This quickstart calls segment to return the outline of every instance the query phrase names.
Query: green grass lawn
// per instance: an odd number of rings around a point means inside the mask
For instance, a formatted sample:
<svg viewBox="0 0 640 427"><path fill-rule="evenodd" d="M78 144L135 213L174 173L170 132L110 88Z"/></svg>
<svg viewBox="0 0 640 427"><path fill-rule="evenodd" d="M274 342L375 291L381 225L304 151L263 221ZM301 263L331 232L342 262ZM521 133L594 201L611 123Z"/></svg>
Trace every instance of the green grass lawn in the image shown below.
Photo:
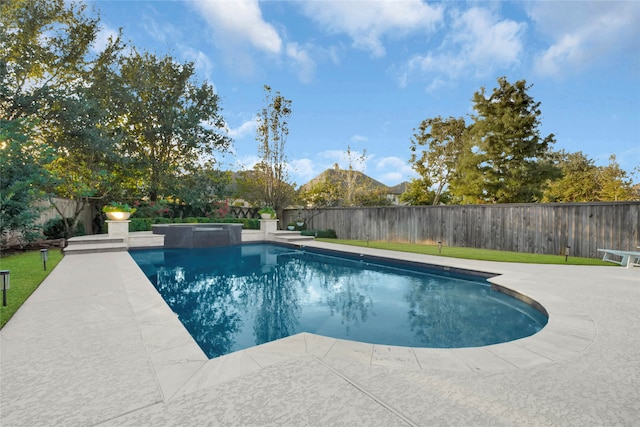
<svg viewBox="0 0 640 427"><path fill-rule="evenodd" d="M0 270L10 270L10 288L7 292L7 306L5 307L0 302L0 328L2 328L6 323L53 269L63 257L59 250L48 250L47 271L43 269L40 251L27 252L22 254L12 255L0 258ZM0 295L2 283L0 278Z"/></svg>
<svg viewBox="0 0 640 427"><path fill-rule="evenodd" d="M604 262L598 259L570 257L565 261L565 256L522 253L482 249L443 246L440 254L437 245L430 245L373 241L353 240L331 239L317 239L315 240L331 243L407 252L446 257L492 261L543 264L582 265L611 266L615 266L615 264Z"/></svg>

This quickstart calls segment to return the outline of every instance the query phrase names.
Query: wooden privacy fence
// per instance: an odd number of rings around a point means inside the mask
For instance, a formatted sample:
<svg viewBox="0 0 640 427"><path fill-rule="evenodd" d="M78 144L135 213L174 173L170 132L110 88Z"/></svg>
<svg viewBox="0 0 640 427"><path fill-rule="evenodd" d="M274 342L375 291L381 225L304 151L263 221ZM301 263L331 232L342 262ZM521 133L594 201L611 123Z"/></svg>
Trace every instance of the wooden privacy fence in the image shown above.
<svg viewBox="0 0 640 427"><path fill-rule="evenodd" d="M591 203L471 205L377 207L367 208L329 208L303 211L303 217L308 218L308 229L335 229L339 238L350 239L435 244L440 241L447 246L469 247L546 254L564 254L565 248L569 246L571 256L595 258L599 257L597 249L604 248L626 250L638 250L640 222L640 202L595 202ZM283 220L284 224L297 217L297 210L286 210Z"/></svg>
<svg viewBox="0 0 640 427"><path fill-rule="evenodd" d="M44 199L36 202L36 206L42 209L39 219L35 223L41 226L45 224L48 220L61 217L52 204L52 202L56 204L66 217L73 217L77 202L78 201L61 198L52 198L52 200ZM91 207L88 203L80 214L80 221L83 225L86 233L91 235L92 229L92 216Z"/></svg>

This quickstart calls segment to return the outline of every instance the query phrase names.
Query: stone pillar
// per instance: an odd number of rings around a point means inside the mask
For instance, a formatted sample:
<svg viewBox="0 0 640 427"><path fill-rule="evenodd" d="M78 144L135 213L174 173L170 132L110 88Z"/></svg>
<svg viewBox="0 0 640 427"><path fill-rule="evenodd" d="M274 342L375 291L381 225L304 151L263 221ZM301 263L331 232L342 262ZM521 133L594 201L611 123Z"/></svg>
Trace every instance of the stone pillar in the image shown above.
<svg viewBox="0 0 640 427"><path fill-rule="evenodd" d="M123 239L124 243L128 245L128 240L129 226L130 220L106 220L108 231L109 238L119 238Z"/></svg>
<svg viewBox="0 0 640 427"><path fill-rule="evenodd" d="M269 236L269 233L273 233L277 232L277 226L278 220L276 219L261 219L260 222L260 229L265 235L265 240L271 240L271 236Z"/></svg>

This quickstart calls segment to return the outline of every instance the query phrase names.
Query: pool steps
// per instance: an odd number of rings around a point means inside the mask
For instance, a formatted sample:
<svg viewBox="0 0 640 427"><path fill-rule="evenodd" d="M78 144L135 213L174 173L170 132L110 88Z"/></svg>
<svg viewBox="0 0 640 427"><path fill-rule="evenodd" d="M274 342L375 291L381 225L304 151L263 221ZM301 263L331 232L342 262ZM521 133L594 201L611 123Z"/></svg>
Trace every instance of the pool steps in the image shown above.
<svg viewBox="0 0 640 427"><path fill-rule="evenodd" d="M155 247L159 248L164 246L164 235L156 234L152 234L152 232L132 232L128 234L127 243L124 238L110 237L105 234L73 237L67 241L67 245L64 249L64 254L67 255L126 251L131 248L151 248ZM299 242L310 241L315 239L311 236L302 236L300 232L292 231L278 231L274 233L269 233L269 240L282 243L290 243L295 244Z"/></svg>

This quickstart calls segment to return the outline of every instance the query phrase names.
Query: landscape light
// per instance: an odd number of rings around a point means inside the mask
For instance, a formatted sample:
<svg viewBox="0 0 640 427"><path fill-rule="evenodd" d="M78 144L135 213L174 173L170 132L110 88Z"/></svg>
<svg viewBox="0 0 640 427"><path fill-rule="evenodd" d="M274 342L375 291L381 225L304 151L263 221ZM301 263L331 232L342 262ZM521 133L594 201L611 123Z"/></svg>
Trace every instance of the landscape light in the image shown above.
<svg viewBox="0 0 640 427"><path fill-rule="evenodd" d="M0 270L0 276L2 276L2 284L3 302L3 306L7 306L7 299L6 292L10 287L10 271L8 270Z"/></svg>
<svg viewBox="0 0 640 427"><path fill-rule="evenodd" d="M442 241L438 241L438 248L439 254L441 254L442 248Z"/></svg>
<svg viewBox="0 0 640 427"><path fill-rule="evenodd" d="M43 262L43 268L46 272L46 265L48 258L48 249L45 248L40 250L41 256L41 258Z"/></svg>
<svg viewBox="0 0 640 427"><path fill-rule="evenodd" d="M568 260L568 258L570 250L570 246L567 245L565 248L565 262L569 261Z"/></svg>

